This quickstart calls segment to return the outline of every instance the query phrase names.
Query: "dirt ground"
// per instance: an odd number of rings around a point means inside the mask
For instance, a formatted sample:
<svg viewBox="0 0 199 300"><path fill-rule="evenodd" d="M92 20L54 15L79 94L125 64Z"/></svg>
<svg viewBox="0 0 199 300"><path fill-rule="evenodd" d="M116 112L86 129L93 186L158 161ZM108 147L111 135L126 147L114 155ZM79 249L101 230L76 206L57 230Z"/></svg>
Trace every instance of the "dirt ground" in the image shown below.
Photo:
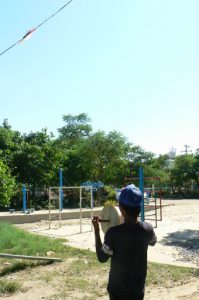
<svg viewBox="0 0 199 300"><path fill-rule="evenodd" d="M158 226L155 230L158 240L156 247L150 247L148 253L148 259L149 261L199 268L199 200L163 200L163 220L158 222ZM48 228L48 223L44 221L28 224L22 224L18 226L32 232L49 236L66 238L69 241L66 241L67 244L78 248L89 249L95 252L94 235L92 231L91 220L87 219L83 219L81 228L79 220L70 220L62 221L60 228L58 222L53 222L50 231ZM179 286L173 286L168 289L162 288L146 289L145 300L172 300L177 299L186 300L199 300L199 280L194 280L183 284ZM24 284L30 287L26 293L4 298L0 297L0 299L15 300L27 300L52 299L53 289L50 285L44 285L40 282L28 279L29 276ZM45 266L45 272L47 272L47 268L62 268L62 263L60 264L54 264L49 266ZM87 299L79 294L74 294L67 300L74 299ZM107 300L108 296L104 293L98 299ZM37 271L42 273L42 267L38 267ZM103 240L103 234L101 231L101 236ZM13 275L14 277L18 275Z"/></svg>

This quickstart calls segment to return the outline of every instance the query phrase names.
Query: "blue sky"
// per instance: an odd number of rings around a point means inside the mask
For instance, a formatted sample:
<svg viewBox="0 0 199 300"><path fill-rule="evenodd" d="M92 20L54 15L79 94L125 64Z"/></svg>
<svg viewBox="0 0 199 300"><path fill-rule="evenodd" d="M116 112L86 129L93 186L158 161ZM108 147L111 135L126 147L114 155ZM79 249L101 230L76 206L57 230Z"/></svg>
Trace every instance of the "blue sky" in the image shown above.
<svg viewBox="0 0 199 300"><path fill-rule="evenodd" d="M30 40L18 45L0 57L1 86L0 91L0 125L6 117L13 129L25 133L32 131L39 131L46 127L56 135L57 129L63 126L62 116L69 114L75 115L84 112L90 116L94 131L101 130L108 132L114 130L119 131L131 142L157 154L167 153L172 146L180 153L186 143L194 151L199 145L198 137L199 127L198 115L199 111L199 41L198 37L199 27L199 1L195 0L149 0L107 0L73 0L68 6L52 19L34 32ZM12 0L0 1L0 52L22 37L30 29L39 24L67 2L63 0Z"/></svg>

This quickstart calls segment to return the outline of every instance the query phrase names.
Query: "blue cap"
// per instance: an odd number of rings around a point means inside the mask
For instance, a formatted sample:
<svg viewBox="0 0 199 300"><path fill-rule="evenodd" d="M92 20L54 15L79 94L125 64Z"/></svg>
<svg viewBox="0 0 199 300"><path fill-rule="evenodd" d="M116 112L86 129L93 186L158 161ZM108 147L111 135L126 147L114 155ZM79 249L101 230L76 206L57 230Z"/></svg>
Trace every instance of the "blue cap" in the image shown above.
<svg viewBox="0 0 199 300"><path fill-rule="evenodd" d="M137 207L141 206L142 198L142 192L137 188L133 185L129 185L122 189L122 190L119 195L118 200L119 198L119 204L131 207Z"/></svg>

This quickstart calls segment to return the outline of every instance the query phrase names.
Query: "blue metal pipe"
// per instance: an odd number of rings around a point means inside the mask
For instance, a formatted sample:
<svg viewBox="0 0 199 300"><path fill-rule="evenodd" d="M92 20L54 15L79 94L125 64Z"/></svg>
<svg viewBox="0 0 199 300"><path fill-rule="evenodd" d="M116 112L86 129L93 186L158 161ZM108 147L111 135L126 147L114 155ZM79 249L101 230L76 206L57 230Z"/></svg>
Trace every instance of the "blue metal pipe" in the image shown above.
<svg viewBox="0 0 199 300"><path fill-rule="evenodd" d="M144 178L143 169L141 166L139 169L139 189L140 189L142 193L142 197L141 210L141 221L145 222L143 221L145 220L144 209Z"/></svg>

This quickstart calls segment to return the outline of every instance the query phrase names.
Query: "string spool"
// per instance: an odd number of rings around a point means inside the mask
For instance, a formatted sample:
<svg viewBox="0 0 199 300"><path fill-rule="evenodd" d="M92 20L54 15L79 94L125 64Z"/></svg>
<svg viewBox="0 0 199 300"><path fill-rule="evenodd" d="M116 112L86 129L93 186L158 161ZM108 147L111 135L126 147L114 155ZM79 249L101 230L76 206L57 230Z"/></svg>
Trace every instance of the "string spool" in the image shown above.
<svg viewBox="0 0 199 300"><path fill-rule="evenodd" d="M102 210L101 217L101 226L102 230L104 233L105 234L110 227L116 226L122 223L123 223L123 218L121 213L119 209L119 207L115 206L108 204L110 205L105 205ZM104 220L106 221L103 221Z"/></svg>

